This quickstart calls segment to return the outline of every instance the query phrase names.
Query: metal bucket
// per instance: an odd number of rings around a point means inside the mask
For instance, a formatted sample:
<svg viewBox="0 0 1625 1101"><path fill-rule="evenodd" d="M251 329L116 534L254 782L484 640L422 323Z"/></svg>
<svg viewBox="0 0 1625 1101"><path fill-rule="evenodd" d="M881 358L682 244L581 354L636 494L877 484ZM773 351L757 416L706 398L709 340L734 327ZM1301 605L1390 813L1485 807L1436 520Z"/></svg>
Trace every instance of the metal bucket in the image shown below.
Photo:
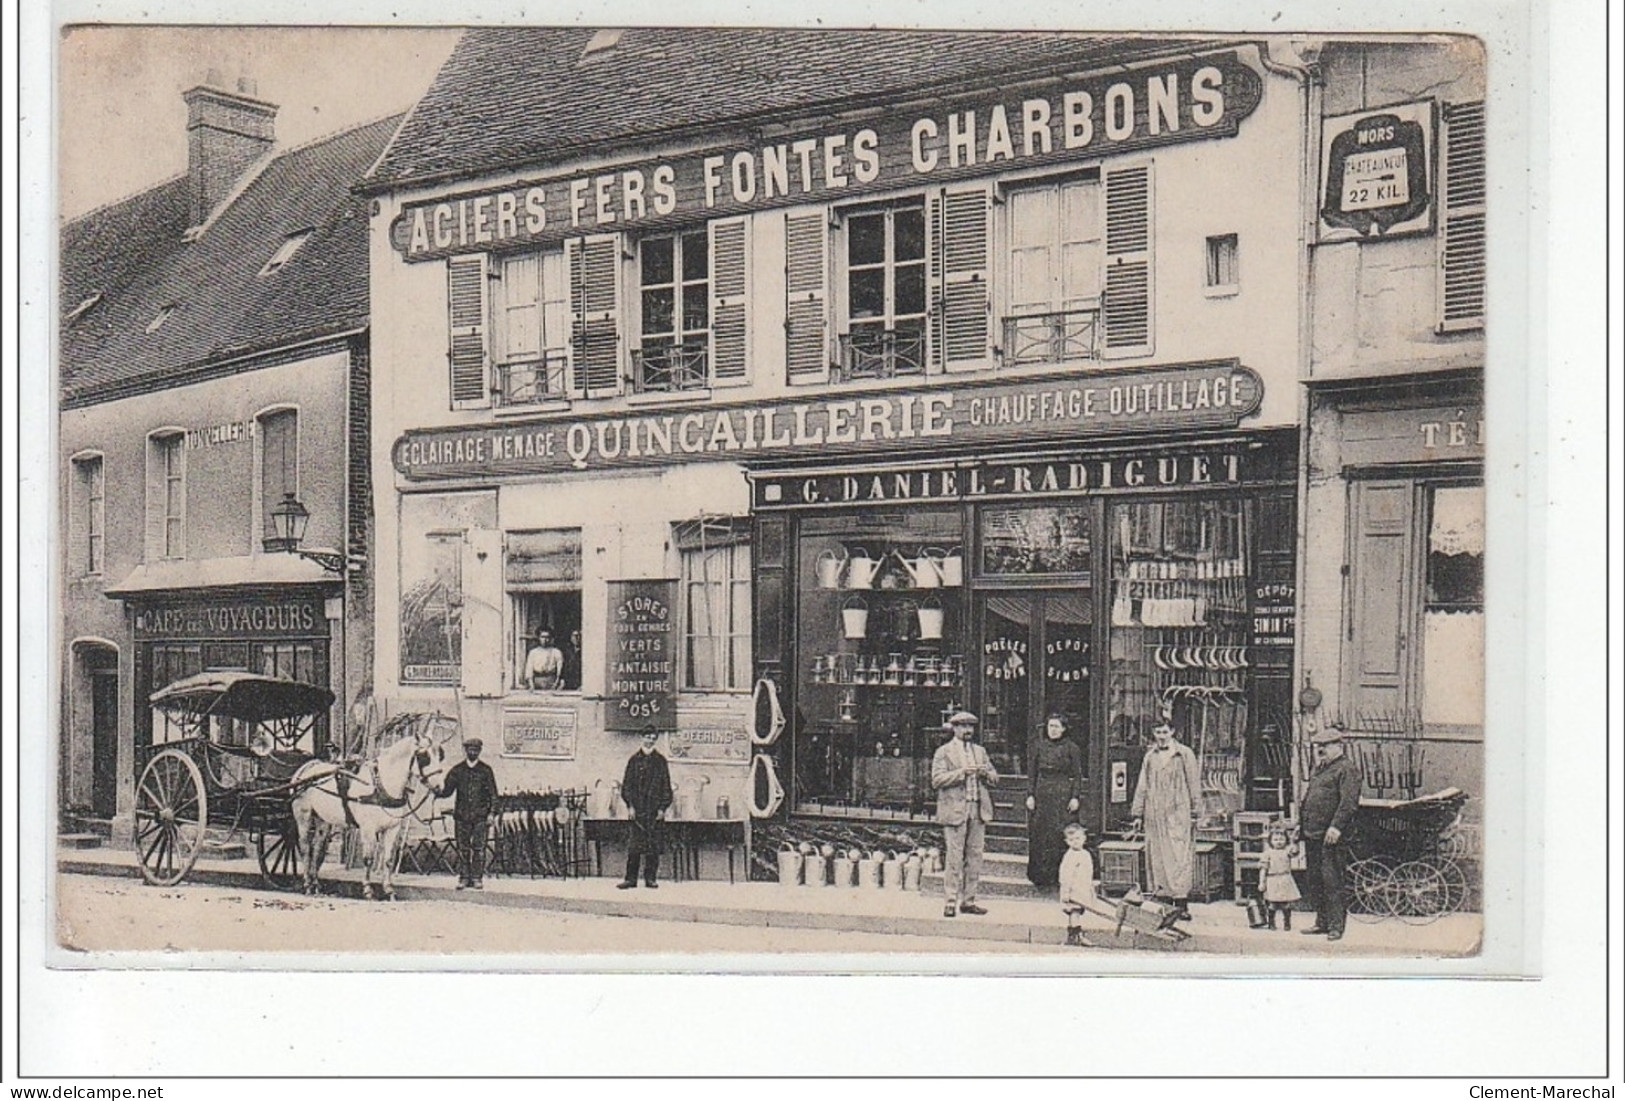
<svg viewBox="0 0 1625 1101"><path fill-rule="evenodd" d="M1267 927L1268 922L1266 905L1262 900L1255 898L1245 900L1249 927L1255 929Z"/></svg>
<svg viewBox="0 0 1625 1101"><path fill-rule="evenodd" d="M850 640L857 640L866 638L868 608L861 598L851 596L844 604L842 610L843 631L844 637Z"/></svg>
<svg viewBox="0 0 1625 1101"><path fill-rule="evenodd" d="M858 886L859 866L860 857L854 851L836 857L832 864L834 886L850 888Z"/></svg>
<svg viewBox="0 0 1625 1101"><path fill-rule="evenodd" d="M921 603L917 611L919 623L919 636L922 641L933 641L942 639L944 624L944 610L934 596Z"/></svg>
<svg viewBox="0 0 1625 1101"><path fill-rule="evenodd" d="M781 886L794 886L800 881L802 864L802 855L787 841L782 843L778 856L778 881Z"/></svg>
<svg viewBox="0 0 1625 1101"><path fill-rule="evenodd" d="M899 886L905 891L917 891L920 887L922 868L922 862L918 854L910 854L902 863L901 875L899 879Z"/></svg>
<svg viewBox="0 0 1625 1101"><path fill-rule="evenodd" d="M820 852L814 852L804 856L802 861L803 875L803 885L810 887L821 887L827 885L827 875L828 861Z"/></svg>
<svg viewBox="0 0 1625 1101"><path fill-rule="evenodd" d="M877 888L881 886L881 868L884 861L872 855L858 861L858 885L867 888Z"/></svg>

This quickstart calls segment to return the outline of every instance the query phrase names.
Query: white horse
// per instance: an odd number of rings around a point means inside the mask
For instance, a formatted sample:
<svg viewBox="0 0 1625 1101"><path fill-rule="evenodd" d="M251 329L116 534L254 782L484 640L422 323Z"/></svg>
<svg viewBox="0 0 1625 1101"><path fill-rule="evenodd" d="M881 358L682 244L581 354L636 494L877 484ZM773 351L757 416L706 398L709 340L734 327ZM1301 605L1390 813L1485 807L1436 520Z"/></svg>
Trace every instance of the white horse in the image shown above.
<svg viewBox="0 0 1625 1101"><path fill-rule="evenodd" d="M313 895L319 892L319 870L334 827L354 826L359 830L364 864L364 896L392 900L395 857L408 815L415 815L434 797L447 770L442 738L437 740L421 727L380 752L355 773L334 762L314 759L301 766L289 782L296 793L290 805L299 835L299 849L304 867L303 892Z"/></svg>

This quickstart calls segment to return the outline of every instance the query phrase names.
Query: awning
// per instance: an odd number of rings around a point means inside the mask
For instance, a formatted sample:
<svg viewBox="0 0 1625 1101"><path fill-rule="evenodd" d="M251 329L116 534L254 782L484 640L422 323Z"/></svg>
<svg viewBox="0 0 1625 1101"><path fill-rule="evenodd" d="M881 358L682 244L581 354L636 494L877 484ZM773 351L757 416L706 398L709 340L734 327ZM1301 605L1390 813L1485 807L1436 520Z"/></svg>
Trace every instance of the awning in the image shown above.
<svg viewBox="0 0 1625 1101"><path fill-rule="evenodd" d="M121 582L105 589L106 595L123 598L138 598L144 595L193 590L316 585L321 584L338 585L342 579L316 563L287 552L188 560L168 560L146 563L136 567Z"/></svg>

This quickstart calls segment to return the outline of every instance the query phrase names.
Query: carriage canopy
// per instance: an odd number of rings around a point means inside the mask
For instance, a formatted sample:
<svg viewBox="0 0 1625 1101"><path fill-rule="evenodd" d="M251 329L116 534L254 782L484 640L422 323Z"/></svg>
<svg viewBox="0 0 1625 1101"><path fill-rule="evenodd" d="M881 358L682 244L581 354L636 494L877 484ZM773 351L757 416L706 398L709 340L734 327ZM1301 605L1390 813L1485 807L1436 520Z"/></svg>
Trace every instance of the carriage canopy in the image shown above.
<svg viewBox="0 0 1625 1101"><path fill-rule="evenodd" d="M153 707L197 718L216 716L242 720L251 723L273 722L320 714L333 706L335 696L329 689L284 678L238 671L216 671L200 673L177 680L153 693L148 699Z"/></svg>

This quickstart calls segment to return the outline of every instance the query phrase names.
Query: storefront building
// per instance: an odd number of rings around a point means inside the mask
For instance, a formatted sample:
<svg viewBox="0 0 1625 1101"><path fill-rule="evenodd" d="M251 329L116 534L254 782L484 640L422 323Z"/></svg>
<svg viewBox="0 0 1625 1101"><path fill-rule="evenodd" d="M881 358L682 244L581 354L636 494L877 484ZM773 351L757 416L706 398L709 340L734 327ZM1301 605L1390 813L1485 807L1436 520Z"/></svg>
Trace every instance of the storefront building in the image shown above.
<svg viewBox="0 0 1625 1101"><path fill-rule="evenodd" d="M363 571L369 531L365 218L349 188L379 154L398 120L374 123L292 150L276 150L271 130L276 108L251 93L203 85L188 92L192 146L189 172L167 184L67 224L62 237L63 311L60 344L61 552L58 567L62 688L59 799L65 828L130 836L136 776L152 748L181 735L146 703L156 689L203 670L241 670L283 676L332 689L338 702L308 730L298 748L316 754L346 735L345 711L370 666L370 595ZM301 545L291 551L276 542L275 511L291 499L309 514Z"/></svg>
<svg viewBox="0 0 1625 1101"><path fill-rule="evenodd" d="M999 767L1019 777L1047 714L1060 713L1088 759L1087 822L1121 825L1152 720L1167 706L1204 764L1204 816L1218 827L1243 806L1279 807L1290 798L1297 561L1305 97L1301 79L1269 62L1263 43L998 34L636 30L469 31L372 176L375 477L379 490L375 685L389 708L451 708L492 747L504 790L585 789L600 814L641 729L661 731L684 817L928 821L934 798L925 774L950 707L970 706ZM835 59L874 58L867 77Z"/></svg>
<svg viewBox="0 0 1625 1101"><path fill-rule="evenodd" d="M1468 794L1469 821L1483 815L1485 706L1485 167L1484 59L1477 43L1454 41L1403 45L1329 41L1319 55L1322 165L1317 239L1312 249L1314 301L1306 494L1303 679L1310 692L1303 719L1347 729L1371 798L1406 799L1455 787Z"/></svg>

